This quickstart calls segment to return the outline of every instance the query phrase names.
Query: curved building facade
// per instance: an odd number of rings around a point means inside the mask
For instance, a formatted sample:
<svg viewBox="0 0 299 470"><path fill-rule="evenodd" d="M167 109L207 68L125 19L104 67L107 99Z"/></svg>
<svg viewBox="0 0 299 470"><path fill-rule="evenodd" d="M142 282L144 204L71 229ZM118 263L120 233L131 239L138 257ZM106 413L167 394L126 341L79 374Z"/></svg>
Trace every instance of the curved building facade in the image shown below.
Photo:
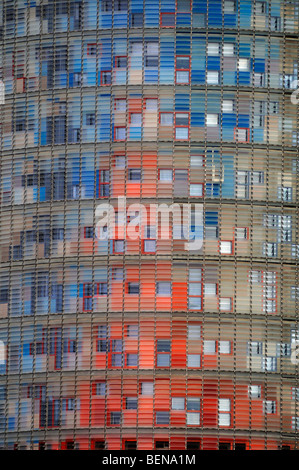
<svg viewBox="0 0 299 470"><path fill-rule="evenodd" d="M298 106L297 102L299 9L297 0L35 0L1 1L0 56L1 99L0 230L0 444L2 449L232 449L294 449L298 448L299 390L296 347L299 336L299 244L298 221L299 201ZM104 204L116 230L99 225ZM175 216L173 207L189 209ZM163 216L170 214L168 232ZM153 217L148 209L159 206Z"/></svg>

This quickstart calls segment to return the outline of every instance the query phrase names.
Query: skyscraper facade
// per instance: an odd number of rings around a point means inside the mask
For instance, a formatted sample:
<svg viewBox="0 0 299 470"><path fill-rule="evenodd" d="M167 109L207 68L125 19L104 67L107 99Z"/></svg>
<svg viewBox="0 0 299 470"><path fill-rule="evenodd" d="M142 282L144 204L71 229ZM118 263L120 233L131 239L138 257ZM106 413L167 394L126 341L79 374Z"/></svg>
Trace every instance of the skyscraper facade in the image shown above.
<svg viewBox="0 0 299 470"><path fill-rule="evenodd" d="M1 154L0 176L0 447L4 449L110 449L218 449L237 450L298 448L299 406L299 383L296 347L299 336L299 184L299 139L297 91L299 48L299 8L297 0L5 0L0 3ZM105 208L108 215L107 225L98 226Z"/></svg>

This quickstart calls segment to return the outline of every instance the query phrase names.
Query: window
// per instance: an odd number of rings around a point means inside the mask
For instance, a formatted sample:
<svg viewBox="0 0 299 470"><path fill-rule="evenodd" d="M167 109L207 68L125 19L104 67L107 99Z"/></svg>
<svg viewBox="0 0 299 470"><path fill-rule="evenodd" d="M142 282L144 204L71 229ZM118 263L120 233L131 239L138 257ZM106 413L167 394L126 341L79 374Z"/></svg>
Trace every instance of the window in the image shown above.
<svg viewBox="0 0 299 470"><path fill-rule="evenodd" d="M115 59L115 68L119 68L123 69L127 67L127 56L116 56Z"/></svg>
<svg viewBox="0 0 299 470"><path fill-rule="evenodd" d="M275 401L265 400L264 403L264 413L267 414L275 414L276 412L276 403Z"/></svg>
<svg viewBox="0 0 299 470"><path fill-rule="evenodd" d="M116 253L124 253L125 249L125 241L123 240L113 240L113 252Z"/></svg>
<svg viewBox="0 0 299 470"><path fill-rule="evenodd" d="M196 341L201 339L201 325L193 324L189 324L188 327L188 340L196 340Z"/></svg>
<svg viewBox="0 0 299 470"><path fill-rule="evenodd" d="M200 412L199 414L200 408L200 398L196 397L187 397L186 410L186 419L187 425L198 426L200 425Z"/></svg>
<svg viewBox="0 0 299 470"><path fill-rule="evenodd" d="M202 183L190 183L190 196L193 197L203 197L204 188L204 184Z"/></svg>
<svg viewBox="0 0 299 470"><path fill-rule="evenodd" d="M127 337L130 338L138 338L138 334L139 330L138 324L129 324L131 325L127 325Z"/></svg>
<svg viewBox="0 0 299 470"><path fill-rule="evenodd" d="M208 43L207 46L207 55L210 56L218 56L220 53L220 44L218 43Z"/></svg>
<svg viewBox="0 0 299 470"><path fill-rule="evenodd" d="M141 169L129 169L128 172L128 180L131 181L136 182L140 182L141 180Z"/></svg>
<svg viewBox="0 0 299 470"><path fill-rule="evenodd" d="M248 128L235 128L235 140L239 142L248 142L249 140L250 133Z"/></svg>
<svg viewBox="0 0 299 470"><path fill-rule="evenodd" d="M169 425L170 420L169 419L169 412L165 411L157 411L156 414L156 425Z"/></svg>
<svg viewBox="0 0 299 470"><path fill-rule="evenodd" d="M263 357L262 360L262 370L271 372L275 372L277 369L277 361L276 357Z"/></svg>
<svg viewBox="0 0 299 470"><path fill-rule="evenodd" d="M219 119L218 114L207 114L206 119L206 125L209 127L214 127L218 126L219 122Z"/></svg>
<svg viewBox="0 0 299 470"><path fill-rule="evenodd" d="M265 14L266 12L266 2L262 2L258 1L260 2L256 2L255 6L256 8L256 14L258 15Z"/></svg>
<svg viewBox="0 0 299 470"><path fill-rule="evenodd" d="M155 253L156 249L156 230L154 226L145 226L144 229L144 236L143 251L146 253Z"/></svg>
<svg viewBox="0 0 299 470"><path fill-rule="evenodd" d="M161 340L157 340L157 367L169 367L170 365L170 360L171 344L170 340L164 339L159 339Z"/></svg>
<svg viewBox="0 0 299 470"><path fill-rule="evenodd" d="M239 58L238 61L238 70L241 71L248 71L249 69L249 60L251 59L245 58Z"/></svg>
<svg viewBox="0 0 299 470"><path fill-rule="evenodd" d="M98 330L97 348L96 351L105 353L109 351L110 349L110 344L108 338L108 333L107 326L105 325L99 325Z"/></svg>
<svg viewBox="0 0 299 470"><path fill-rule="evenodd" d="M176 56L176 83L179 84L188 84L190 81L190 56Z"/></svg>
<svg viewBox="0 0 299 470"><path fill-rule="evenodd" d="M248 392L249 396L251 399L256 398L261 398L261 386L259 385L250 385L248 388Z"/></svg>
<svg viewBox="0 0 299 470"><path fill-rule="evenodd" d="M223 254L232 254L233 252L233 245L231 241L221 241L220 244L220 253Z"/></svg>
<svg viewBox="0 0 299 470"><path fill-rule="evenodd" d="M280 200L288 202L292 201L292 187L283 187L279 186L278 189L278 200Z"/></svg>
<svg viewBox="0 0 299 470"><path fill-rule="evenodd" d="M227 56L230 57L234 56L235 48L235 47L233 43L224 43L223 46L223 56Z"/></svg>
<svg viewBox="0 0 299 470"><path fill-rule="evenodd" d="M142 114L140 113L130 113L130 117L129 115L130 120L130 124L133 126L135 126L140 127L142 123Z"/></svg>
<svg viewBox="0 0 299 470"><path fill-rule="evenodd" d="M223 298L219 298L219 307L220 311L231 311L232 309L232 299L230 298L225 298L221 297Z"/></svg>
<svg viewBox="0 0 299 470"><path fill-rule="evenodd" d="M128 293L131 295L139 295L139 290L140 290L138 282L128 282Z"/></svg>
<svg viewBox="0 0 299 470"><path fill-rule="evenodd" d="M230 14L235 13L235 3L234 1L226 0L224 2L224 13L226 14Z"/></svg>
<svg viewBox="0 0 299 470"><path fill-rule="evenodd" d="M222 112L225 113L233 113L234 107L234 101L232 100L223 100L222 105Z"/></svg>
<svg viewBox="0 0 299 470"><path fill-rule="evenodd" d="M158 100L155 98L146 98L145 101L145 111L148 112L156 112L158 108Z"/></svg>
<svg viewBox="0 0 299 470"><path fill-rule="evenodd" d="M153 382L141 382L141 395L149 396L153 396L153 391L154 387Z"/></svg>
<svg viewBox="0 0 299 470"><path fill-rule="evenodd" d="M115 111L118 112L122 113L126 112L126 99L115 99Z"/></svg>
<svg viewBox="0 0 299 470"><path fill-rule="evenodd" d="M94 42L93 44L87 44L87 55L90 56L96 56L97 52L97 46Z"/></svg>
<svg viewBox="0 0 299 470"><path fill-rule="evenodd" d="M269 242L264 242L263 245L263 255L267 257L277 257L278 253L278 247L277 243Z"/></svg>
<svg viewBox="0 0 299 470"><path fill-rule="evenodd" d="M118 141L122 141L126 140L126 128L124 127L115 127L115 138L114 140Z"/></svg>
<svg viewBox="0 0 299 470"><path fill-rule="evenodd" d="M253 82L254 86L259 87L265 86L265 74L263 73L254 72L253 77Z"/></svg>
<svg viewBox="0 0 299 470"><path fill-rule="evenodd" d="M126 165L126 157L124 156L115 156L115 168L119 170L120 169L124 169Z"/></svg>
<svg viewBox="0 0 299 470"><path fill-rule="evenodd" d="M281 18L279 17L271 17L270 22L270 27L272 31L280 31L281 29Z"/></svg>
<svg viewBox="0 0 299 470"><path fill-rule="evenodd" d="M160 115L160 125L163 126L172 126L173 124L173 113L169 113L163 112Z"/></svg>
<svg viewBox="0 0 299 470"><path fill-rule="evenodd" d="M86 125L89 126L94 126L95 124L95 114L93 113L87 113L86 116Z"/></svg>
<svg viewBox="0 0 299 470"><path fill-rule="evenodd" d="M158 60L159 46L158 42L148 42L146 43L145 54L145 67L158 67Z"/></svg>
<svg viewBox="0 0 299 470"><path fill-rule="evenodd" d="M94 228L92 227L84 227L84 238L87 239L93 239L94 235Z"/></svg>
<svg viewBox="0 0 299 470"><path fill-rule="evenodd" d="M99 196L100 198L105 197L109 197L110 191L110 174L109 170L99 170Z"/></svg>
<svg viewBox="0 0 299 470"><path fill-rule="evenodd" d="M159 181L166 182L171 182L172 184L173 178L173 170L169 169L160 169L159 172Z"/></svg>
<svg viewBox="0 0 299 470"><path fill-rule="evenodd" d="M212 85L219 84L219 72L217 71L207 71L207 83Z"/></svg>
<svg viewBox="0 0 299 470"><path fill-rule="evenodd" d="M171 283L169 282L157 282L156 285L156 290L157 296L170 296L171 294Z"/></svg>
<svg viewBox="0 0 299 470"><path fill-rule="evenodd" d="M218 425L221 427L226 427L230 426L230 416L231 408L230 399L224 398L220 398L218 404Z"/></svg>
<svg viewBox="0 0 299 470"><path fill-rule="evenodd" d="M214 296L217 295L217 284L215 283L205 283L204 287L204 291L205 295L210 295Z"/></svg>
<svg viewBox="0 0 299 470"><path fill-rule="evenodd" d="M115 267L116 268L112 268L112 280L115 281L123 281L124 276L124 272L123 268L119 268Z"/></svg>
<svg viewBox="0 0 299 470"><path fill-rule="evenodd" d="M175 26L175 14L170 12L161 12L161 16L160 23L162 27L174 28Z"/></svg>
<svg viewBox="0 0 299 470"><path fill-rule="evenodd" d="M187 357L187 367L190 368L200 368L201 364L201 361L200 354L188 354Z"/></svg>
<svg viewBox="0 0 299 470"><path fill-rule="evenodd" d="M113 425L120 425L121 423L121 412L111 412L110 415L110 424Z"/></svg>
<svg viewBox="0 0 299 470"><path fill-rule="evenodd" d="M249 352L248 350L249 355L262 355L263 351L263 343L261 342L252 342L250 343L249 344Z"/></svg>
<svg viewBox="0 0 299 470"><path fill-rule="evenodd" d="M106 86L111 85L111 71L109 70L105 70L107 71L101 71L101 85L105 85Z"/></svg>
<svg viewBox="0 0 299 470"><path fill-rule="evenodd" d="M176 0L176 8L177 12L191 13L190 12L190 10L191 0Z"/></svg>
<svg viewBox="0 0 299 470"><path fill-rule="evenodd" d="M94 389L95 391L95 395L100 396L105 396L106 394L106 383L104 382L97 382Z"/></svg>
<svg viewBox="0 0 299 470"><path fill-rule="evenodd" d="M202 168L204 163L204 157L200 155L191 155L190 158L190 167L195 169L199 168Z"/></svg>
<svg viewBox="0 0 299 470"><path fill-rule="evenodd" d="M211 355L216 354L216 341L214 340L205 340L204 343L203 350L204 354L208 355L213 354Z"/></svg>
<svg viewBox="0 0 299 470"><path fill-rule="evenodd" d="M242 241L243 240L248 240L249 236L249 231L248 227L235 227L235 239L238 240Z"/></svg>
<svg viewBox="0 0 299 470"><path fill-rule="evenodd" d="M218 342L218 350L219 354L231 354L231 343L230 341L222 340Z"/></svg>
<svg viewBox="0 0 299 470"><path fill-rule="evenodd" d="M202 310L203 285L202 282L202 269L200 268L190 268L189 275L189 309L192 310Z"/></svg>
<svg viewBox="0 0 299 470"><path fill-rule="evenodd" d="M175 112L175 139L178 140L188 140L189 138L189 113L181 113L177 112L176 114Z"/></svg>
<svg viewBox="0 0 299 470"><path fill-rule="evenodd" d="M125 402L125 406L127 410L137 410L137 407L138 401L137 397L126 397Z"/></svg>
<svg viewBox="0 0 299 470"><path fill-rule="evenodd" d="M172 400L172 410L185 410L185 398L181 397L173 397Z"/></svg>
<svg viewBox="0 0 299 470"><path fill-rule="evenodd" d="M111 340L111 367L122 367L123 360L122 351L122 340L120 339L115 339Z"/></svg>
<svg viewBox="0 0 299 470"><path fill-rule="evenodd" d="M132 13L132 27L142 27L143 25L143 13Z"/></svg>

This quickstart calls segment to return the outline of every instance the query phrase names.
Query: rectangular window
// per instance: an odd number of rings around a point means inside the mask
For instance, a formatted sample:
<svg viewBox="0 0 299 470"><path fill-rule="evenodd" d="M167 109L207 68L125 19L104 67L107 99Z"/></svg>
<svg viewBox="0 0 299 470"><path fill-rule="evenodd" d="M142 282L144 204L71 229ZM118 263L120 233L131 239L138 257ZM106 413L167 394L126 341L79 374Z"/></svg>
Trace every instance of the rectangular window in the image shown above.
<svg viewBox="0 0 299 470"><path fill-rule="evenodd" d="M231 298L227 298L221 297L223 298L219 298L219 310L222 311L232 311L232 300Z"/></svg>
<svg viewBox="0 0 299 470"><path fill-rule="evenodd" d="M127 56L116 56L115 59L115 68L118 69L125 69L127 66Z"/></svg>
<svg viewBox="0 0 299 470"><path fill-rule="evenodd" d="M261 398L261 386L259 385L249 385L248 389L248 393L250 398L253 399Z"/></svg>
<svg viewBox="0 0 299 470"><path fill-rule="evenodd" d="M234 109L234 101L232 100L223 100L222 105L222 112L225 113L233 113Z"/></svg>
<svg viewBox="0 0 299 470"><path fill-rule="evenodd" d="M187 367L190 368L200 368L201 366L201 359L200 354L188 354L187 357Z"/></svg>
<svg viewBox="0 0 299 470"><path fill-rule="evenodd" d="M224 13L227 14L231 14L235 13L235 2L233 1L228 0L224 0Z"/></svg>
<svg viewBox="0 0 299 470"><path fill-rule="evenodd" d="M161 12L161 14L160 23L161 27L170 28L174 28L175 26L175 13L169 12Z"/></svg>
<svg viewBox="0 0 299 470"><path fill-rule="evenodd" d="M120 425L121 423L121 412L111 412L110 415L110 424L116 426Z"/></svg>
<svg viewBox="0 0 299 470"><path fill-rule="evenodd" d="M156 292L157 296L170 296L171 294L171 283L169 282L157 282L156 285Z"/></svg>
<svg viewBox="0 0 299 470"><path fill-rule="evenodd" d="M156 414L156 425L169 425L170 420L169 417L169 412L165 411L157 411Z"/></svg>
<svg viewBox="0 0 299 470"><path fill-rule="evenodd" d="M178 56L180 55L176 56L176 84L189 84L190 82L190 56Z"/></svg>
<svg viewBox="0 0 299 470"><path fill-rule="evenodd" d="M106 71L101 71L101 85L107 86L111 85L112 79L111 70L104 70Z"/></svg>
<svg viewBox="0 0 299 470"><path fill-rule="evenodd" d="M248 227L235 227L235 239L240 241L244 240L248 240L249 236L249 231Z"/></svg>
<svg viewBox="0 0 299 470"><path fill-rule="evenodd" d="M189 275L189 309L192 310L202 310L203 289L202 278L202 269L200 268L190 268Z"/></svg>
<svg viewBox="0 0 299 470"><path fill-rule="evenodd" d="M138 282L128 282L128 294L133 295L139 295L140 287Z"/></svg>
<svg viewBox="0 0 299 470"><path fill-rule="evenodd" d="M207 46L207 55L210 56L218 56L220 53L220 44L218 43L208 43Z"/></svg>
<svg viewBox="0 0 299 470"><path fill-rule="evenodd" d="M218 404L218 423L219 427L226 427L230 426L230 416L231 408L230 399L224 398L220 398Z"/></svg>
<svg viewBox="0 0 299 470"><path fill-rule="evenodd" d="M250 60L251 59L245 58L239 58L238 61L238 70L241 71L247 71L249 70Z"/></svg>
<svg viewBox="0 0 299 470"><path fill-rule="evenodd" d="M141 180L141 169L129 169L128 172L128 180L134 182L140 182Z"/></svg>
<svg viewBox="0 0 299 470"><path fill-rule="evenodd" d="M175 113L175 139L178 140L188 140L189 138L189 113L182 113L179 112Z"/></svg>
<svg viewBox="0 0 299 470"><path fill-rule="evenodd" d="M137 410L138 401L137 397L126 397L125 402L125 408L129 410Z"/></svg>
<svg viewBox="0 0 299 470"><path fill-rule="evenodd" d="M161 112L160 115L160 125L163 126L172 126L173 124L173 113Z"/></svg>
<svg viewBox="0 0 299 470"><path fill-rule="evenodd" d="M218 114L207 114L206 119L206 123L207 127L217 127L219 123L219 118Z"/></svg>
<svg viewBox="0 0 299 470"><path fill-rule="evenodd" d="M101 198L105 197L109 197L110 191L110 173L108 169L106 170L100 170L99 173L99 197Z"/></svg>
<svg viewBox="0 0 299 470"><path fill-rule="evenodd" d="M233 254L233 245L232 241L220 241L220 253L223 254Z"/></svg>
<svg viewBox="0 0 299 470"><path fill-rule="evenodd" d="M114 138L115 141L125 141L126 139L126 129L123 125L122 127L115 127L115 131Z"/></svg>
<svg viewBox="0 0 299 470"><path fill-rule="evenodd" d="M141 384L140 391L141 395L149 396L153 396L153 392L154 388L153 382L141 382Z"/></svg>
<svg viewBox="0 0 299 470"><path fill-rule="evenodd" d="M125 113L126 111L126 99L115 99L115 111L121 113Z"/></svg>
<svg viewBox="0 0 299 470"><path fill-rule="evenodd" d="M223 56L231 57L234 56L235 52L235 45L232 43L224 43L223 46Z"/></svg>
<svg viewBox="0 0 299 470"><path fill-rule="evenodd" d="M157 42L147 42L145 46L145 67L154 67L154 68L158 67L158 63L159 57L158 59L159 47L159 43Z"/></svg>
<svg viewBox="0 0 299 470"><path fill-rule="evenodd" d="M207 84L216 85L220 84L219 83L219 72L217 71L207 71Z"/></svg>
<svg viewBox="0 0 299 470"><path fill-rule="evenodd" d="M157 367L169 367L170 365L170 360L171 344L170 340L164 339L159 339L161 340L157 340Z"/></svg>

